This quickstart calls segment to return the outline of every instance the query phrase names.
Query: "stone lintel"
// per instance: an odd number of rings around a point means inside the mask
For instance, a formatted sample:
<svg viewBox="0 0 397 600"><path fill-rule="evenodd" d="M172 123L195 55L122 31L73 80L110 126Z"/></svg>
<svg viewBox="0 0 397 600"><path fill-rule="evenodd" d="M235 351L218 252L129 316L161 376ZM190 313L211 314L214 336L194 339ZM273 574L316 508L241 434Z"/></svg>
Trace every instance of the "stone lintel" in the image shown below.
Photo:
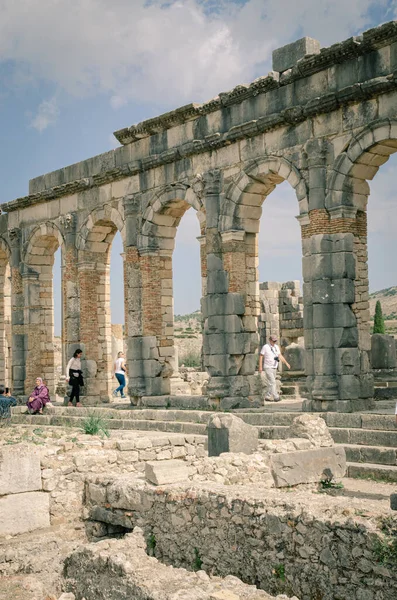
<svg viewBox="0 0 397 600"><path fill-rule="evenodd" d="M304 37L294 42L286 45L273 51L272 58L273 70L277 72L283 72L291 68L301 59L308 55L320 54L320 43L319 41L309 37Z"/></svg>
<svg viewBox="0 0 397 600"><path fill-rule="evenodd" d="M245 231L243 230L228 230L230 231L225 231L220 233L221 237L223 243L225 243L233 241L243 241L245 236Z"/></svg>
<svg viewBox="0 0 397 600"><path fill-rule="evenodd" d="M353 207L343 206L337 206L339 207L329 208L328 211L329 211L331 220L340 219L344 218L347 219L355 219L357 214L357 208Z"/></svg>

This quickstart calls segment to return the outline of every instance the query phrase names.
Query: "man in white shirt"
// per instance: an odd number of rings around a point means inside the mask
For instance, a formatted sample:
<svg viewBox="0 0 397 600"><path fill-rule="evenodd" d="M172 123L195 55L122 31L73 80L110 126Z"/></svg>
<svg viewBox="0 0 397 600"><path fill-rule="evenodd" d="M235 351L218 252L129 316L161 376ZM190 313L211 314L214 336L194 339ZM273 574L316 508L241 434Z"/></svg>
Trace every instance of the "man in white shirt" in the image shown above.
<svg viewBox="0 0 397 600"><path fill-rule="evenodd" d="M259 374L264 370L267 380L267 388L265 394L265 401L272 401L277 402L281 400L281 399L277 391L276 380L276 372L278 367L279 361L283 362L290 370L290 366L289 364L282 355L279 348L276 343L277 341L277 336L271 335L267 344L262 347L259 358Z"/></svg>

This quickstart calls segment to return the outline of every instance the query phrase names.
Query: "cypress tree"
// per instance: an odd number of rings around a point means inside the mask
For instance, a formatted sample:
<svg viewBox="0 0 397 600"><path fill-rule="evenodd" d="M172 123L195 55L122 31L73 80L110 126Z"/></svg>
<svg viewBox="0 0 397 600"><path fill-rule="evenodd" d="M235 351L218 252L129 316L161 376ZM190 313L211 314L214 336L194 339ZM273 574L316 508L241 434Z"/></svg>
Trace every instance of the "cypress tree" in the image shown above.
<svg viewBox="0 0 397 600"><path fill-rule="evenodd" d="M374 320L374 324L373 333L375 334L379 333L380 334L385 334L385 325L380 301L378 300L376 303Z"/></svg>

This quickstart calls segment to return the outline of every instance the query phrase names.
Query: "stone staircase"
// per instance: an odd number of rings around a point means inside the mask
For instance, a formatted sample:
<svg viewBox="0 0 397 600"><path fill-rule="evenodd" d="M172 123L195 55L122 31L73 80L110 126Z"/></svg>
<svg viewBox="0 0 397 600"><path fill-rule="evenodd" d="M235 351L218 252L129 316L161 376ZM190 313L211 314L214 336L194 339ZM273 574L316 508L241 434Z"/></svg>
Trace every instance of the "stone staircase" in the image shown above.
<svg viewBox="0 0 397 600"><path fill-rule="evenodd" d="M354 413L325 413L320 415L325 419L335 442L344 446L347 455L349 477L375 479L397 482L397 431L394 414ZM142 408L128 409L124 404L116 408L112 407L107 408L82 408L54 407L43 415L27 415L25 406L12 409L12 423L25 425L82 427L83 419L94 412L100 413L109 429L158 431L202 435L206 434L206 424L213 411L154 408ZM287 437L289 426L300 411L277 405L272 405L260 410L239 410L234 413L248 423L258 428L261 439L283 439Z"/></svg>

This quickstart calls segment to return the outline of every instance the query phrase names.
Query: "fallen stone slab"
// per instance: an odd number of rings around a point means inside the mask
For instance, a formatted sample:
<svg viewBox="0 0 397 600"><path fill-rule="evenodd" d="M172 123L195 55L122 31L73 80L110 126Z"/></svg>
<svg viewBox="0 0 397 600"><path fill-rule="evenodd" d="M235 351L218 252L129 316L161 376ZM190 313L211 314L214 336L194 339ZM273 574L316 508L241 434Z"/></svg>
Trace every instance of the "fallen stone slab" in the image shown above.
<svg viewBox="0 0 397 600"><path fill-rule="evenodd" d="M146 462L145 467L145 476L147 480L155 485L162 485L175 483L189 480L190 470L182 460L163 460L165 461Z"/></svg>
<svg viewBox="0 0 397 600"><path fill-rule="evenodd" d="M28 492L24 493L8 495L0 498L0 536L5 535L15 535L50 527L49 498L49 494L42 492Z"/></svg>
<svg viewBox="0 0 397 600"><path fill-rule="evenodd" d="M276 487L284 487L307 483L315 483L325 479L342 478L346 472L346 457L344 448L339 446L331 448L317 448L309 450L276 454L270 455L270 466Z"/></svg>
<svg viewBox="0 0 397 600"><path fill-rule="evenodd" d="M6 446L0 448L0 496L11 494L41 490L42 486L40 460L38 449L31 446L19 445Z"/></svg>
<svg viewBox="0 0 397 600"><path fill-rule="evenodd" d="M394 493L390 495L390 508L393 510L397 510L397 493Z"/></svg>
<svg viewBox="0 0 397 600"><path fill-rule="evenodd" d="M218 456L223 453L238 453L251 454L255 453L258 447L258 429L246 423L241 419L231 414L212 414L208 423L208 456Z"/></svg>

